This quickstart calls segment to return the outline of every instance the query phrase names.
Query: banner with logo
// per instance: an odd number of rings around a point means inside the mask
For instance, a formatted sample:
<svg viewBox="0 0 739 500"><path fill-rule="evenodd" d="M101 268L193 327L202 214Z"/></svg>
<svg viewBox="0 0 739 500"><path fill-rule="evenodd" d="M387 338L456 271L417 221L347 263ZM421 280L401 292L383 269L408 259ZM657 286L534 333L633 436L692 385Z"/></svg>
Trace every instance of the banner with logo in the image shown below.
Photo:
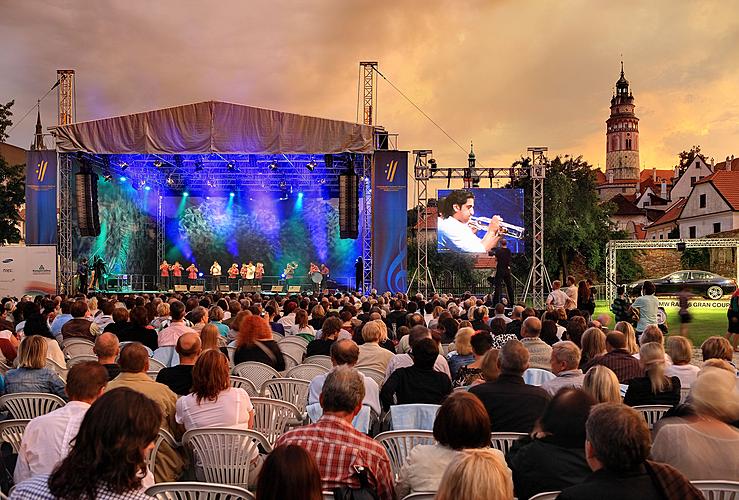
<svg viewBox="0 0 739 500"><path fill-rule="evenodd" d="M25 295L54 294L56 290L56 246L0 246L0 297L10 296L19 298Z"/></svg>
<svg viewBox="0 0 739 500"><path fill-rule="evenodd" d="M27 245L55 245L57 241L57 156L56 151L51 150L33 151L27 152L26 173L26 236L25 240Z"/></svg>
<svg viewBox="0 0 739 500"><path fill-rule="evenodd" d="M381 292L389 291L393 293L407 291L407 194L408 152L380 150L375 152L372 185L373 288Z"/></svg>

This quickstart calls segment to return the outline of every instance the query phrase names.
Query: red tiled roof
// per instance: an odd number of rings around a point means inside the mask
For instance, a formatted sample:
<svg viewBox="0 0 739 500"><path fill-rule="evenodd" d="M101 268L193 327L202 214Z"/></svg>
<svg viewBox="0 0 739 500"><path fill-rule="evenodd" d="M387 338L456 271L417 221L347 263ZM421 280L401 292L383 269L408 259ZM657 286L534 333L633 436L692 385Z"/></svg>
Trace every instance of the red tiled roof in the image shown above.
<svg viewBox="0 0 739 500"><path fill-rule="evenodd" d="M614 203L617 207L615 211L612 215L614 216L643 215L644 211L636 206L633 202L635 195L631 195L627 196L622 194L617 194L609 200L610 203Z"/></svg>
<svg viewBox="0 0 739 500"><path fill-rule="evenodd" d="M726 170L735 171L739 171L739 158L735 158L734 160L729 160L729 167L727 170L727 162L723 161L715 164L714 171Z"/></svg>
<svg viewBox="0 0 739 500"><path fill-rule="evenodd" d="M733 170L729 171L721 170L710 175L698 180L695 184L711 183L718 192L724 198L734 211L739 211L739 170Z"/></svg>
<svg viewBox="0 0 739 500"><path fill-rule="evenodd" d="M593 169L595 170L596 182L597 185L603 184L607 182L607 179L604 173L599 169Z"/></svg>
<svg viewBox="0 0 739 500"><path fill-rule="evenodd" d="M687 199L682 198L676 202L659 218L653 222L649 227L658 225L674 222L680 217L682 210L686 203Z"/></svg>
<svg viewBox="0 0 739 500"><path fill-rule="evenodd" d="M659 169L655 170L649 169L641 170L640 177L640 181L644 182L648 179L653 181L653 174L656 174L657 183L661 183L662 178L669 184L671 183L674 171L670 169Z"/></svg>
<svg viewBox="0 0 739 500"><path fill-rule="evenodd" d="M645 225L643 224L636 224L634 225L635 231L635 239L637 239L641 240L645 239L646 235Z"/></svg>

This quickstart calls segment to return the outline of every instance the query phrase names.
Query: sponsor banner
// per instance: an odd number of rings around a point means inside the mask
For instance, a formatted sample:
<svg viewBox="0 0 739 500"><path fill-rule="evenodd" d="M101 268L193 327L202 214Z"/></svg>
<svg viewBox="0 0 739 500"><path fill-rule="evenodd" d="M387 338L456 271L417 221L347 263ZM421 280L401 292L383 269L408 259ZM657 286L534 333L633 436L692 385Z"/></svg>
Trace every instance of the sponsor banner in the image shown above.
<svg viewBox="0 0 739 500"><path fill-rule="evenodd" d="M56 151L50 150L37 151L33 150L27 153L26 170L26 235L25 240L27 245L55 245L57 240L57 207L56 203L57 191L57 158Z"/></svg>
<svg viewBox="0 0 739 500"><path fill-rule="evenodd" d="M0 246L0 297L10 296L19 298L25 295L54 294L56 290L56 260L56 246L42 246L20 247Z"/></svg>
<svg viewBox="0 0 739 500"><path fill-rule="evenodd" d="M394 293L407 291L407 186L408 152L400 151L379 150L375 152L372 185L372 229L373 287L381 293L387 291Z"/></svg>
<svg viewBox="0 0 739 500"><path fill-rule="evenodd" d="M729 300L713 300L697 299L688 301L690 307L703 308L713 308L726 309L729 305ZM661 307L679 307L679 301L675 299L659 299L658 302Z"/></svg>

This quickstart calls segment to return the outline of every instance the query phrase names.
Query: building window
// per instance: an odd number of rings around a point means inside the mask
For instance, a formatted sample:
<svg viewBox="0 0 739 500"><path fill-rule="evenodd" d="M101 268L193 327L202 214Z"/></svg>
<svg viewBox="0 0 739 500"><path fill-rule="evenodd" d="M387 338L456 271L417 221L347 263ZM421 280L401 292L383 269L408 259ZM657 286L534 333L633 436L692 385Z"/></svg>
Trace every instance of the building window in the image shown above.
<svg viewBox="0 0 739 500"><path fill-rule="evenodd" d="M630 139L626 139L626 148L627 150L631 150L632 148L631 149L632 144L632 140Z"/></svg>
<svg viewBox="0 0 739 500"><path fill-rule="evenodd" d="M706 208L706 194L701 194L699 197L699 208Z"/></svg>
<svg viewBox="0 0 739 500"><path fill-rule="evenodd" d="M690 226L689 229L689 238L696 238L696 226Z"/></svg>
<svg viewBox="0 0 739 500"><path fill-rule="evenodd" d="M644 207L646 207L650 206L650 202L649 201L645 201L643 204Z"/></svg>
<svg viewBox="0 0 739 500"><path fill-rule="evenodd" d="M719 222L715 223L713 223L713 231L714 233L718 233L721 232L721 223Z"/></svg>
<svg viewBox="0 0 739 500"><path fill-rule="evenodd" d="M696 182L697 178L695 177L691 177L691 186L694 186Z"/></svg>
<svg viewBox="0 0 739 500"><path fill-rule="evenodd" d="M661 234L659 236L660 239L663 239L663 236L665 235Z"/></svg>
<svg viewBox="0 0 739 500"><path fill-rule="evenodd" d="M626 193L627 189L625 188L621 188L621 192L624 193Z"/></svg>

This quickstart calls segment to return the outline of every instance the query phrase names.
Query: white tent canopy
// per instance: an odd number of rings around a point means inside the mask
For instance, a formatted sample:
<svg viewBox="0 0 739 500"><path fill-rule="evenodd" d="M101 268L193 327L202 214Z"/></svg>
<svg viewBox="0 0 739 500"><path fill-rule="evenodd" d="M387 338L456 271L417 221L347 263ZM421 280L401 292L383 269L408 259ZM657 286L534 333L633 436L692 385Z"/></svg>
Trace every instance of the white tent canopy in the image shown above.
<svg viewBox="0 0 739 500"><path fill-rule="evenodd" d="M201 154L214 153L231 154L336 154L345 152L368 153L373 152L373 127L349 122L312 117L217 101L208 101L134 114L53 127L58 151L64 153L82 151L99 154Z"/></svg>

